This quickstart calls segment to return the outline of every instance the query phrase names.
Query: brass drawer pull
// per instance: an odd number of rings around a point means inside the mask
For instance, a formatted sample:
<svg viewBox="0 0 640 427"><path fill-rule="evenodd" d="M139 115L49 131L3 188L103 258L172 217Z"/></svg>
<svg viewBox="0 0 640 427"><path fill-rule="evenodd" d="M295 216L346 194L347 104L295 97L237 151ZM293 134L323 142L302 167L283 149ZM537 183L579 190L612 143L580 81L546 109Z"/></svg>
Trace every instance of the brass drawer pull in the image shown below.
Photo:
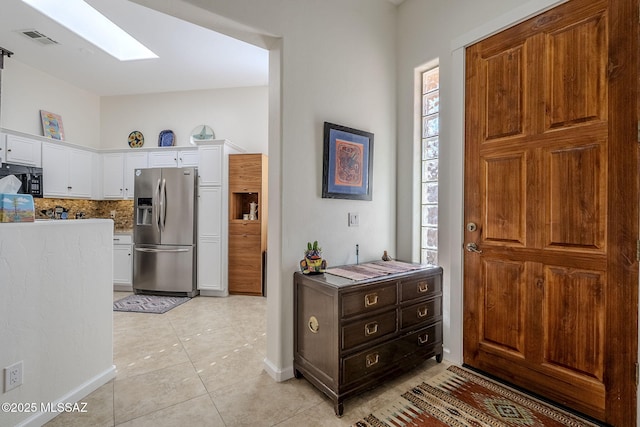
<svg viewBox="0 0 640 427"><path fill-rule="evenodd" d="M378 302L378 294L376 293L371 293L373 294L368 294L364 296L365 307L369 307L377 304Z"/></svg>
<svg viewBox="0 0 640 427"><path fill-rule="evenodd" d="M424 281L418 283L418 292L420 293L424 293L429 291L429 287L428 282Z"/></svg>
<svg viewBox="0 0 640 427"><path fill-rule="evenodd" d="M368 368L378 363L379 361L379 353L372 353L365 356L367 357L365 359L366 363L366 367Z"/></svg>
<svg viewBox="0 0 640 427"><path fill-rule="evenodd" d="M426 344L429 340L429 335L430 334L426 333L422 335L419 335L418 337L418 341L420 345Z"/></svg>
<svg viewBox="0 0 640 427"><path fill-rule="evenodd" d="M424 307L419 307L417 310L417 314L418 318L422 318L427 316L428 314L428 307L426 306L422 306Z"/></svg>
<svg viewBox="0 0 640 427"><path fill-rule="evenodd" d="M378 331L378 322L373 321L375 322L366 323L364 327L365 332L365 336L370 336L377 333Z"/></svg>

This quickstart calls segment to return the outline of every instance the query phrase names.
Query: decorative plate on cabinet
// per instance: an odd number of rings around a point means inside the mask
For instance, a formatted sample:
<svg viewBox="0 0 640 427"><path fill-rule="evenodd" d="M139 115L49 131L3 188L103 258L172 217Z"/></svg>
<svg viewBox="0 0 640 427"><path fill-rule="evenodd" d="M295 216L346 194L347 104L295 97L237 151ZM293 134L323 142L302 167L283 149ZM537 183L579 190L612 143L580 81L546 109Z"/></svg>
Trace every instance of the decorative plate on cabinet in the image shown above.
<svg viewBox="0 0 640 427"><path fill-rule="evenodd" d="M175 135L173 131L171 130L164 130L160 132L158 142L158 146L161 147L166 147L173 146L175 142Z"/></svg>
<svg viewBox="0 0 640 427"><path fill-rule="evenodd" d="M144 138L143 134L139 131L134 131L129 134L128 141L128 143L131 148L135 148L142 147L144 144Z"/></svg>
<svg viewBox="0 0 640 427"><path fill-rule="evenodd" d="M200 142L207 141L211 141L215 139L215 134L212 128L206 125L199 125L191 132L190 143L196 145Z"/></svg>

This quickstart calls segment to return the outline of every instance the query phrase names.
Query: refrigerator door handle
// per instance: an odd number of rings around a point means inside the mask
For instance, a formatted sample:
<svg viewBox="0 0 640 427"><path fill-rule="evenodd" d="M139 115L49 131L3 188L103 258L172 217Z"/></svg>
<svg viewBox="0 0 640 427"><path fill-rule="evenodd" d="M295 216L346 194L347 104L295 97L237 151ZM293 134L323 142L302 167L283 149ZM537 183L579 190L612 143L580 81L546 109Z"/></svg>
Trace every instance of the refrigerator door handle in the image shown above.
<svg viewBox="0 0 640 427"><path fill-rule="evenodd" d="M164 233L165 229L166 217L166 179L163 178L162 181L160 192L160 197L161 201L160 204L161 208L160 215L160 225L161 229Z"/></svg>
<svg viewBox="0 0 640 427"><path fill-rule="evenodd" d="M154 253L168 252L173 253L184 252L188 252L192 249L183 248L173 249L163 249L143 248L135 248L135 251L139 252Z"/></svg>
<svg viewBox="0 0 640 427"><path fill-rule="evenodd" d="M160 207L159 203L160 203L159 195L160 185L160 180L159 178L154 189L153 200L152 204L153 214L153 222L156 228L156 232L160 232L159 222L160 218L159 219L160 211Z"/></svg>

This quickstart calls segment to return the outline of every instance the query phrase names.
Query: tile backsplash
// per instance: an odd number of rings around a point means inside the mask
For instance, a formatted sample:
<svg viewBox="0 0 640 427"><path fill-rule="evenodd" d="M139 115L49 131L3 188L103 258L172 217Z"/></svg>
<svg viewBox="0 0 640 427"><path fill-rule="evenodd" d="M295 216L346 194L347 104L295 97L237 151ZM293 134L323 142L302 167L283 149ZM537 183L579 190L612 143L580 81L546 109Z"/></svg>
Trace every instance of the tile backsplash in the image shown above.
<svg viewBox="0 0 640 427"><path fill-rule="evenodd" d="M41 212L49 209L53 209L58 206L68 209L68 219L75 219L76 213L83 212L85 218L110 218L111 211L115 211L114 225L116 230L131 230L133 227L133 200L94 200L72 199L34 198L36 214L36 218L44 218L47 216Z"/></svg>

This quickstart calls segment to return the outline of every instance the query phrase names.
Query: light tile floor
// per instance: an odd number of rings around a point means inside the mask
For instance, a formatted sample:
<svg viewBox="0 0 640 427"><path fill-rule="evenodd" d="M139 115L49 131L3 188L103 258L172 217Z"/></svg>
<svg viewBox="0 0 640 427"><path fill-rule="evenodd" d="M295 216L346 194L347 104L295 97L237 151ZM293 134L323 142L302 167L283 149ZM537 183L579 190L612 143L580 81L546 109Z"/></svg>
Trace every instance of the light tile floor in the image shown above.
<svg viewBox="0 0 640 427"><path fill-rule="evenodd" d="M206 426L292 427L297 426L347 426L393 400L409 388L446 369L447 363L438 364L432 358L406 375L400 376L387 384L345 401L343 418L336 417L330 400L303 379L291 379L278 384L263 369L266 345L266 299L262 297L231 296L227 298L197 297L163 315L114 312L114 363L117 368L116 378L83 399L87 404L87 413L63 413L48 423L46 427L101 426L143 427ZM114 292L114 301L130 294L123 292Z"/></svg>

